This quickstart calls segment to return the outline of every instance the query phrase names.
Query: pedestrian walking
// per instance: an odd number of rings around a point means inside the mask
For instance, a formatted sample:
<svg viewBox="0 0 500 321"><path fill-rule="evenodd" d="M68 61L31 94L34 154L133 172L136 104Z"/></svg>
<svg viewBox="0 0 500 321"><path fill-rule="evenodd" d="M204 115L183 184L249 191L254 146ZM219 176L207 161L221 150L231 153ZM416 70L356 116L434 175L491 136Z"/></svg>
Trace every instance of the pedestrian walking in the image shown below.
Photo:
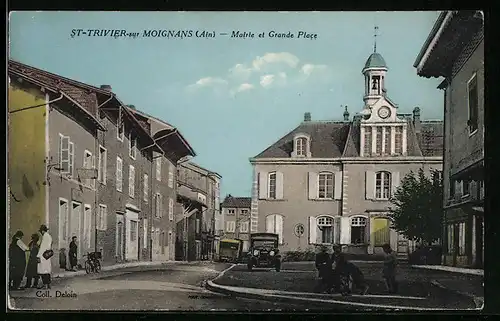
<svg viewBox="0 0 500 321"><path fill-rule="evenodd" d="M396 279L396 273L397 259L396 255L389 244L384 244L382 247L385 254L384 260L383 275L386 285L388 293L396 293L398 289L398 285Z"/></svg>
<svg viewBox="0 0 500 321"><path fill-rule="evenodd" d="M24 288L31 288L29 287L35 288L38 286L39 276L37 270L37 257L39 250L39 235L36 233L32 234L30 243L28 244L29 252L30 250L26 272L26 283ZM33 280L33 285L32 283Z"/></svg>
<svg viewBox="0 0 500 321"><path fill-rule="evenodd" d="M46 225L41 225L39 230L42 236L42 239L37 257L38 261L37 270L38 273L42 279L43 284L37 287L40 289L44 287L50 290L51 284L51 259L54 254L52 247L52 238L48 232L48 229Z"/></svg>
<svg viewBox="0 0 500 321"><path fill-rule="evenodd" d="M20 286L24 277L26 266L26 251L29 250L22 240L24 235L22 231L17 231L12 238L11 243L9 247L9 285L11 290L19 290L23 289Z"/></svg>
<svg viewBox="0 0 500 321"><path fill-rule="evenodd" d="M70 268L71 271L76 271L76 268L78 264L77 261L77 253L78 249L77 242L77 237L75 236L73 236L69 246L69 250L68 254L69 258Z"/></svg>

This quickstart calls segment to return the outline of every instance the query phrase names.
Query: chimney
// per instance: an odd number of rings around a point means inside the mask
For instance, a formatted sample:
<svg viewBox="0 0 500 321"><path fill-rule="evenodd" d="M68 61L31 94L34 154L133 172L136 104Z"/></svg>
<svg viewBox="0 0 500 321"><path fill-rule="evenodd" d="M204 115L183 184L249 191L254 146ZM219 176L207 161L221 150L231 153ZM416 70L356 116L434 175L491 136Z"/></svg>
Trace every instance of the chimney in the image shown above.
<svg viewBox="0 0 500 321"><path fill-rule="evenodd" d="M311 120L311 114L310 112L306 112L305 114L304 112L304 122L312 121Z"/></svg>
<svg viewBox="0 0 500 321"><path fill-rule="evenodd" d="M100 88L104 90L112 92L110 91L112 91L112 87L109 85L101 85Z"/></svg>
<svg viewBox="0 0 500 321"><path fill-rule="evenodd" d="M343 114L344 118L344 121L348 122L349 120L350 115L348 111L348 107L346 104L345 109L345 110Z"/></svg>
<svg viewBox="0 0 500 321"><path fill-rule="evenodd" d="M413 123L415 128L415 132L418 133L420 133L421 129L420 112L420 108L419 107L415 107L413 111Z"/></svg>

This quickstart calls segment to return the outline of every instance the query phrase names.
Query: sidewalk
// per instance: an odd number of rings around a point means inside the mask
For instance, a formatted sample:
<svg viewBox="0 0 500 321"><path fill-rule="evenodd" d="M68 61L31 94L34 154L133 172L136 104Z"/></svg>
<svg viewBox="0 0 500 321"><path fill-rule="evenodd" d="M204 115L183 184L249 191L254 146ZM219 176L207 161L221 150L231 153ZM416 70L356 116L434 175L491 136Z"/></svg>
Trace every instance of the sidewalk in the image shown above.
<svg viewBox="0 0 500 321"><path fill-rule="evenodd" d="M132 262L116 264L102 266L102 271L112 271L122 269L138 267L151 266L177 265L199 265L212 264L212 261L135 261L137 262ZM67 271L55 273L51 276L55 279L68 278L77 276L86 275L85 270L79 270L77 271Z"/></svg>
<svg viewBox="0 0 500 321"><path fill-rule="evenodd" d="M412 265L411 268L430 271L439 271L443 275L434 277L431 283L435 286L444 289L450 290L456 293L472 298L478 307L482 307L484 300L484 288L483 284L484 270L478 269L456 268L458 267L442 266Z"/></svg>
<svg viewBox="0 0 500 321"><path fill-rule="evenodd" d="M459 268L455 267L438 265L411 265L412 268L422 269L435 270L450 272L464 274L477 275L484 276L484 270L480 269Z"/></svg>

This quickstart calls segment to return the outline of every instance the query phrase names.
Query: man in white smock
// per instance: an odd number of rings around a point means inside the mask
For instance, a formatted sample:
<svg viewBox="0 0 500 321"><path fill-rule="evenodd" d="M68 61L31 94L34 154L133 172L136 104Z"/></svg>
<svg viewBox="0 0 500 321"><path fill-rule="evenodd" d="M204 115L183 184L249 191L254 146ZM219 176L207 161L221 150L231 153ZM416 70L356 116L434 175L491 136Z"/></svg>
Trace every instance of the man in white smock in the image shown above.
<svg viewBox="0 0 500 321"><path fill-rule="evenodd" d="M41 225L39 230L42 236L42 238L38 254L37 256L38 260L37 271L41 278L43 283L38 287L39 289L44 288L50 289L51 277L51 257L53 256L52 243L52 238L48 232L48 229L46 225Z"/></svg>

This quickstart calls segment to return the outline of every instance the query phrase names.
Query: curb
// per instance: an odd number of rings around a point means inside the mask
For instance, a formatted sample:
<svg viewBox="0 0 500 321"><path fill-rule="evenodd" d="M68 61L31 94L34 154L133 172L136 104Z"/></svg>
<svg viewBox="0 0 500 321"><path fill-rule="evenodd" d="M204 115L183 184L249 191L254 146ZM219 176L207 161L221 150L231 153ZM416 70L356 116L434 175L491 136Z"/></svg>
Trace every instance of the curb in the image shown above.
<svg viewBox="0 0 500 321"><path fill-rule="evenodd" d="M308 298L290 295L257 293L247 292L237 290L233 287L219 285L211 281L207 281L206 288L211 291L228 295L238 297L268 301L277 301L303 304L320 303L326 306L330 306L332 308L349 308L356 309L363 308L371 310L375 309L394 310L432 311L455 310L457 309L436 308L416 307L374 304L357 302L341 301L328 299ZM261 289L252 289L250 290L257 291Z"/></svg>
<svg viewBox="0 0 500 321"><path fill-rule="evenodd" d="M453 292L460 295L465 296L472 299L473 300L476 307L476 309L481 310L484 308L484 297L478 297L468 293L453 289L450 288L445 286L438 281L433 279L430 283L434 286L439 288L442 289Z"/></svg>

